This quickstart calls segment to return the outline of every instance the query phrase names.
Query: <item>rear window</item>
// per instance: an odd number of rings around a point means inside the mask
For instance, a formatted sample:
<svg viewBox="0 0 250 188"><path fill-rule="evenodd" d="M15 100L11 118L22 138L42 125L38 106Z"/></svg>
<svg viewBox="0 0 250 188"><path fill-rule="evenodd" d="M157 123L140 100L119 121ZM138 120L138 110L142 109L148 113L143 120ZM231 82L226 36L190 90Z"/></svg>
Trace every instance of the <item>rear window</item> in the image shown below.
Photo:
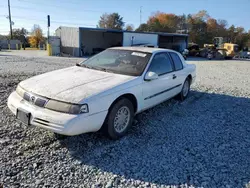
<svg viewBox="0 0 250 188"><path fill-rule="evenodd" d="M178 55L178 54L171 52L169 53L174 63L176 71L183 69L183 65L181 60Z"/></svg>

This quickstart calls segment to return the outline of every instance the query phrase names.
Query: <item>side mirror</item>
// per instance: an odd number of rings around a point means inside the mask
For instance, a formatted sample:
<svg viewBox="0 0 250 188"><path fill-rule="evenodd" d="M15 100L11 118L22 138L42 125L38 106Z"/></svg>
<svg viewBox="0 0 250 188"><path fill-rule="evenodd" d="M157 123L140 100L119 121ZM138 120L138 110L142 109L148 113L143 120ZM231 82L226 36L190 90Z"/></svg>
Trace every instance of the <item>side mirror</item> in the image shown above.
<svg viewBox="0 0 250 188"><path fill-rule="evenodd" d="M154 72L147 72L145 76L145 81L151 81L157 79L158 79L158 74Z"/></svg>

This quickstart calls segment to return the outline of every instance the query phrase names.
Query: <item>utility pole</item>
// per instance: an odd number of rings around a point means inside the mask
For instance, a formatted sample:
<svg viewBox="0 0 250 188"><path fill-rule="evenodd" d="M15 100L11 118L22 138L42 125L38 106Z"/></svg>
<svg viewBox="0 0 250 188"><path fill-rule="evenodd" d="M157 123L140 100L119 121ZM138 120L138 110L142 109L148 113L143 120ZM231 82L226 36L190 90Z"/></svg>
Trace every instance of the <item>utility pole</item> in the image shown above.
<svg viewBox="0 0 250 188"><path fill-rule="evenodd" d="M140 24L141 26L142 14L142 6L140 6Z"/></svg>
<svg viewBox="0 0 250 188"><path fill-rule="evenodd" d="M49 45L49 41L50 29L49 31L50 27L50 15L47 15L47 28L48 26L47 37L48 43Z"/></svg>
<svg viewBox="0 0 250 188"><path fill-rule="evenodd" d="M10 35L11 39L13 39L12 28L11 14L10 7L10 0L8 0L8 5L9 17L10 29L10 33L11 37Z"/></svg>

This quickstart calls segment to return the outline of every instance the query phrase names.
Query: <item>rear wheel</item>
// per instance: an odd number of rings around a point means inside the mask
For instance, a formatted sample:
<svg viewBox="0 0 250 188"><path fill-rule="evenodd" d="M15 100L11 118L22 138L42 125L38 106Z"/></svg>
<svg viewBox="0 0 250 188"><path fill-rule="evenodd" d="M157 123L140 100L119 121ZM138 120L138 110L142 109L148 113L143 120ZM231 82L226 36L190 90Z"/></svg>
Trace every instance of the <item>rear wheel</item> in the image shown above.
<svg viewBox="0 0 250 188"><path fill-rule="evenodd" d="M181 91L179 95L178 94L178 98L182 101L185 100L188 96L189 95L191 82L190 78L186 78L185 82L184 83Z"/></svg>
<svg viewBox="0 0 250 188"><path fill-rule="evenodd" d="M126 134L128 130L131 126L134 118L134 108L132 102L126 98L122 98L113 105L110 110L105 121L105 123L103 129L106 135L113 139L118 139Z"/></svg>

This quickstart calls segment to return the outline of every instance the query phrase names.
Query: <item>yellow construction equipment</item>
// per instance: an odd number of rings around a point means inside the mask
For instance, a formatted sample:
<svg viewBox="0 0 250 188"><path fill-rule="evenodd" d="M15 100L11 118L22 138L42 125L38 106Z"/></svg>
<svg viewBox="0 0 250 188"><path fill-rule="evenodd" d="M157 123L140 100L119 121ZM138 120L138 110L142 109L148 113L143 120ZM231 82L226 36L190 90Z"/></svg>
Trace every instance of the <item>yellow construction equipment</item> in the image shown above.
<svg viewBox="0 0 250 188"><path fill-rule="evenodd" d="M239 53L239 46L236 44L229 43L225 43L223 37L215 37L213 40L213 44L204 44L204 48L200 51L200 55L203 57L207 57L210 59L214 58L219 59L232 58L235 56Z"/></svg>
<svg viewBox="0 0 250 188"><path fill-rule="evenodd" d="M232 58L238 54L239 50L239 46L236 44L228 43L224 43L223 45L222 43L222 48L226 50L226 57L228 57Z"/></svg>

